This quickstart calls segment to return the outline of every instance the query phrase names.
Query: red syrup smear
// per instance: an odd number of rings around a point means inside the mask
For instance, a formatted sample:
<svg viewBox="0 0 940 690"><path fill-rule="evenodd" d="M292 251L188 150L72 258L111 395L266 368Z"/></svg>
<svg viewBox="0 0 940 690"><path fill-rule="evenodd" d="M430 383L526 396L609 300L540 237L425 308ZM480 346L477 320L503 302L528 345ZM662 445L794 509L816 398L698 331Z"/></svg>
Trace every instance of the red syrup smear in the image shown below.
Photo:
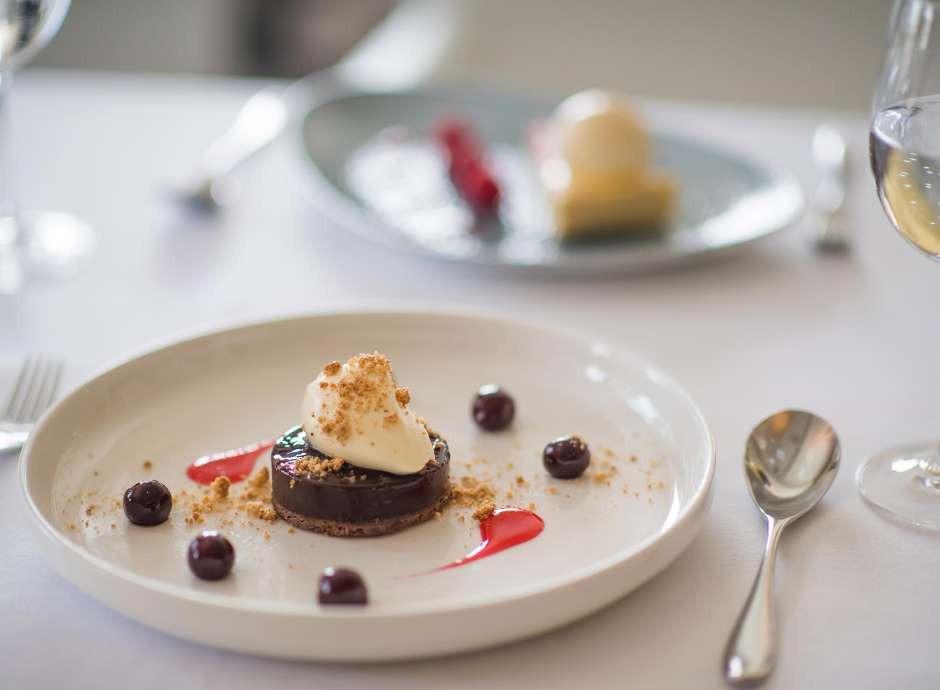
<svg viewBox="0 0 940 690"><path fill-rule="evenodd" d="M225 476L232 482L238 482L249 476L253 469L256 459L263 453L273 447L275 440L271 439L240 448L215 453L198 458L187 468L186 473L189 478L200 484L209 484L218 477Z"/></svg>
<svg viewBox="0 0 940 690"><path fill-rule="evenodd" d="M544 525L542 518L530 511L517 508L500 508L480 522L481 543L465 556L453 562L437 568L434 572L456 568L495 554L533 539L543 531Z"/></svg>

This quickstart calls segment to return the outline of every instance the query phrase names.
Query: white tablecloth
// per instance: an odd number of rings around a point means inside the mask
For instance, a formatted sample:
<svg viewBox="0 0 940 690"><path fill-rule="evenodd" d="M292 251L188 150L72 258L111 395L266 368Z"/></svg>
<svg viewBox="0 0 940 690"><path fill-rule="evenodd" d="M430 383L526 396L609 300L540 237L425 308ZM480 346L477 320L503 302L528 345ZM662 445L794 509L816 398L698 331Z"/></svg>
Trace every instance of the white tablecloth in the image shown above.
<svg viewBox="0 0 940 690"><path fill-rule="evenodd" d="M557 282L486 274L387 253L347 235L305 204L297 137L287 138L242 173L247 193L217 227L179 226L163 202L166 181L192 164L201 147L225 126L258 82L36 72L23 75L15 93L17 181L24 202L76 212L96 227L101 246L87 269L71 282L35 284L20 296L0 298L0 391L26 352L59 353L67 358L69 387L107 363L156 340L215 324L335 307L377 298L469 304L589 331L639 352L674 374L698 400L717 438L719 462L712 513L694 545L655 580L598 615L541 638L492 651L426 662L357 667L280 662L217 651L173 639L135 624L83 595L50 569L29 539L12 458L0 463L0 682L3 688L403 688L719 688L721 651L761 557L762 527L742 481L741 458L746 433L766 414L791 405L824 414L837 428L845 451L842 472L820 508L785 534L779 564L780 664L769 688L937 688L937 601L935 585L940 559L936 536L893 525L867 509L855 491L853 472L866 455L889 443L938 436L940 324L931 298L940 295L940 270L913 252L890 228L876 200L866 163L866 116L676 102L649 106L658 122L772 161L812 181L807 142L820 117L835 116L851 137L854 179L848 207L858 244L853 258L821 258L809 252L799 227L724 262L626 280Z"/></svg>

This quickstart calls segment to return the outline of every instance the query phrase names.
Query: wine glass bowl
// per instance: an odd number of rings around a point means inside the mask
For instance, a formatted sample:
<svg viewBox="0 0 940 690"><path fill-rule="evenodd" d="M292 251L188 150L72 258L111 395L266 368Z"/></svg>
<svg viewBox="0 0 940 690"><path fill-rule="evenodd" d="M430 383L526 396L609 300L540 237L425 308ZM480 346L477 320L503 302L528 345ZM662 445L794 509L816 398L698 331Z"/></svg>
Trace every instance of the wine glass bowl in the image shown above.
<svg viewBox="0 0 940 690"><path fill-rule="evenodd" d="M57 33L69 8L70 0L0 0L0 72L6 72L17 69L31 60Z"/></svg>
<svg viewBox="0 0 940 690"><path fill-rule="evenodd" d="M890 21L883 69L874 95L870 139L871 164L879 199L893 227L925 256L940 262L940 0L896 0ZM856 479L860 493L868 503L891 517L916 526L940 530L940 442L930 441L888 448L867 459L859 468Z"/></svg>
<svg viewBox="0 0 940 690"><path fill-rule="evenodd" d="M0 294L18 292L29 278L37 276L50 277L67 276L94 247L94 235L90 227L79 219L64 213L33 210L21 210L16 203L12 158L13 138L11 134L10 109L11 87L15 70L25 64L50 41L60 28L69 7L69 0L0 0Z"/></svg>

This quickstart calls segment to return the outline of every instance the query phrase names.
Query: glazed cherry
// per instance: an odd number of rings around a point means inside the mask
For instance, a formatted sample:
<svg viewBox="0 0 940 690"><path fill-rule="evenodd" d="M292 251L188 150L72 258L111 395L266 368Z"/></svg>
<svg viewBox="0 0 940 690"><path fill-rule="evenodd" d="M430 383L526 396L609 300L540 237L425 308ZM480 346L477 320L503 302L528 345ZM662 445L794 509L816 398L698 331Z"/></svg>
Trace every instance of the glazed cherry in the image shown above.
<svg viewBox="0 0 940 690"><path fill-rule="evenodd" d="M510 395L495 384L489 384L481 387L473 401L471 413L474 420L478 426L487 431L496 431L504 429L511 423L514 417L515 407L513 399Z"/></svg>
<svg viewBox="0 0 940 690"><path fill-rule="evenodd" d="M206 531L192 540L187 548L187 558L190 569L198 578L206 580L219 580L228 575L234 565L235 557L235 552L231 543L217 532L213 531Z"/></svg>
<svg viewBox="0 0 940 690"><path fill-rule="evenodd" d="M350 569L328 567L323 572L319 581L319 591L318 600L321 605L366 605L368 600L366 585L364 581L358 573Z"/></svg>
<svg viewBox="0 0 940 690"><path fill-rule="evenodd" d="M590 462L590 450L583 440L576 436L559 437L546 445L543 454L543 463L546 469L553 477L561 479L571 479L580 476L587 468Z"/></svg>
<svg viewBox="0 0 940 690"><path fill-rule="evenodd" d="M126 516L134 524L144 526L152 526L160 524L167 520L172 508L172 497L168 488L159 481L151 480L135 484L126 490L123 500L123 505Z"/></svg>

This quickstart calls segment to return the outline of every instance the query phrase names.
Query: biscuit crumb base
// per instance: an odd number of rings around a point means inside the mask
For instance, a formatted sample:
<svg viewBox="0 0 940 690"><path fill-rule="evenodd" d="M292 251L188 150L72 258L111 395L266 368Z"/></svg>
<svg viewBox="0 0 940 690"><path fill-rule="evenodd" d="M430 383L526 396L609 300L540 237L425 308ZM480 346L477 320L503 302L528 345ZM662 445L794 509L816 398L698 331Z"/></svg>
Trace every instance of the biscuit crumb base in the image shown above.
<svg viewBox="0 0 940 690"><path fill-rule="evenodd" d="M344 522L307 516L287 509L274 500L272 502L277 515L295 528L321 533L335 537L375 537L392 533L429 520L442 511L449 498L446 494L436 503L417 511L389 518L377 519L364 522Z"/></svg>

